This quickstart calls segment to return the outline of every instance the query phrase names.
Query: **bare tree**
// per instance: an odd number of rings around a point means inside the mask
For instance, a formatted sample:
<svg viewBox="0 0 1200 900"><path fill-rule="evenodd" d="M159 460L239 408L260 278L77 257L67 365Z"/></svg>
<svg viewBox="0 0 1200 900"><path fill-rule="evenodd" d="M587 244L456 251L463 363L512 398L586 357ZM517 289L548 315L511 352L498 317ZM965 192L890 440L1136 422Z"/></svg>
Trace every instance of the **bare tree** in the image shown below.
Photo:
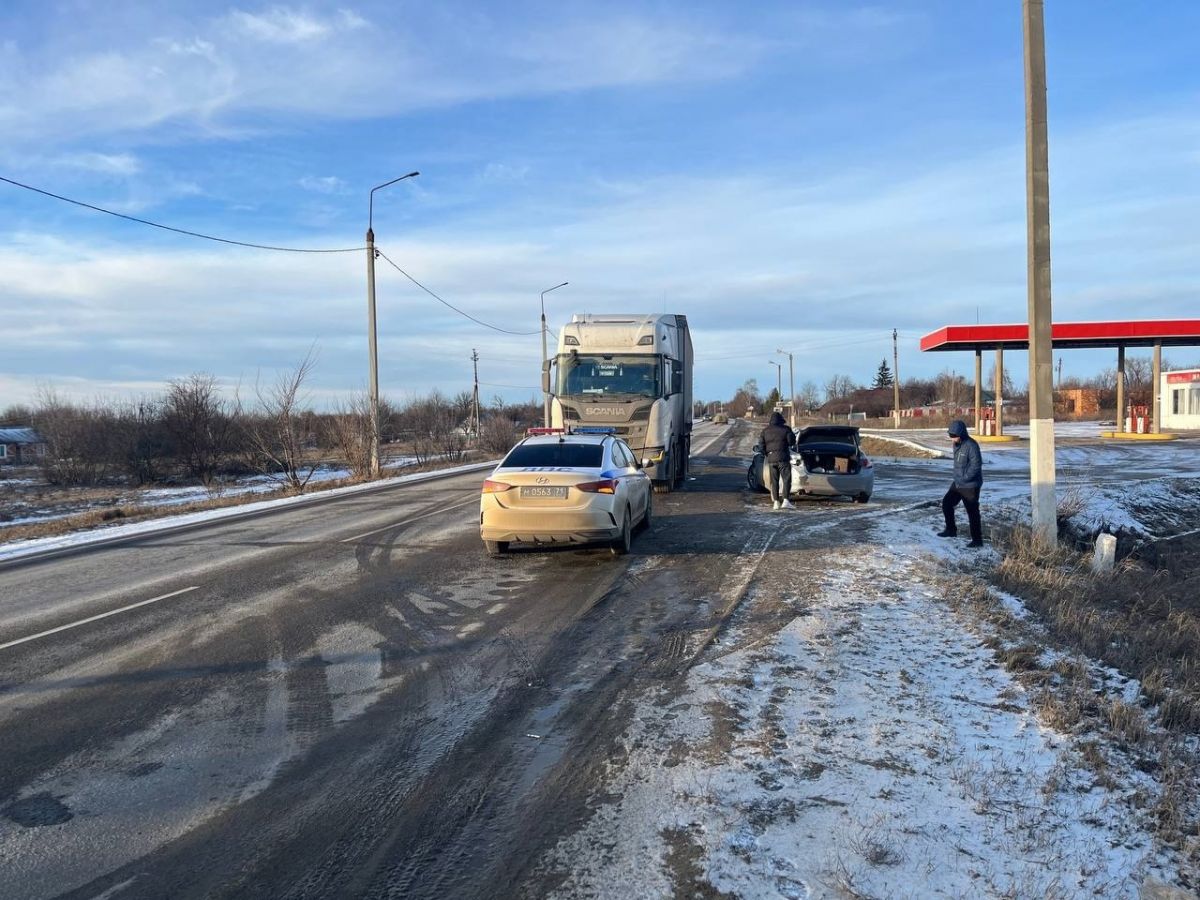
<svg viewBox="0 0 1200 900"><path fill-rule="evenodd" d="M229 406L220 396L214 375L194 373L187 378L171 381L164 407L164 424L172 439L176 456L188 474L206 485L211 483L221 462L228 456L234 447L233 420Z"/></svg>
<svg viewBox="0 0 1200 900"><path fill-rule="evenodd" d="M935 380L937 400L947 406L956 407L964 405L971 394L971 389L963 376L951 370L947 369L940 373Z"/></svg>
<svg viewBox="0 0 1200 900"><path fill-rule="evenodd" d="M821 402L820 391L816 383L808 379L802 384L797 399L798 406L801 411L807 413L819 407Z"/></svg>
<svg viewBox="0 0 1200 900"><path fill-rule="evenodd" d="M32 424L46 444L46 452L39 462L46 480L52 484L76 486L94 484L104 474L104 427L101 421L104 413L97 407L89 408L71 403L59 397L52 388L39 388Z"/></svg>
<svg viewBox="0 0 1200 900"><path fill-rule="evenodd" d="M305 460L305 450L312 436L311 418L305 414L303 387L315 364L315 352L311 349L291 371L280 373L272 385L265 387L258 381L255 387L257 405L254 414L244 418L246 444L252 466L271 479L297 493L302 492L317 467L317 460Z"/></svg>
<svg viewBox="0 0 1200 900"><path fill-rule="evenodd" d="M160 480L163 474L162 468L164 461L170 457L170 439L164 424L162 398L145 397L118 405L113 411L105 437L106 453L112 465L121 470L136 484L142 485Z"/></svg>
<svg viewBox="0 0 1200 900"><path fill-rule="evenodd" d="M513 420L502 414L492 413L483 422L481 426L480 443L481 447L490 453L501 454L506 453L517 441L519 437L519 431Z"/></svg>
<svg viewBox="0 0 1200 900"><path fill-rule="evenodd" d="M344 404L339 404L325 420L326 443L338 451L355 479L366 479L370 473L370 397L365 393L359 393Z"/></svg>
<svg viewBox="0 0 1200 900"><path fill-rule="evenodd" d="M826 403L839 401L848 397L855 392L858 388L853 379L845 375L835 375L827 379L824 390Z"/></svg>
<svg viewBox="0 0 1200 900"><path fill-rule="evenodd" d="M758 390L757 380L752 378L747 380L738 390L726 406L728 414L735 417L743 416L747 410L757 410L761 404L762 400Z"/></svg>

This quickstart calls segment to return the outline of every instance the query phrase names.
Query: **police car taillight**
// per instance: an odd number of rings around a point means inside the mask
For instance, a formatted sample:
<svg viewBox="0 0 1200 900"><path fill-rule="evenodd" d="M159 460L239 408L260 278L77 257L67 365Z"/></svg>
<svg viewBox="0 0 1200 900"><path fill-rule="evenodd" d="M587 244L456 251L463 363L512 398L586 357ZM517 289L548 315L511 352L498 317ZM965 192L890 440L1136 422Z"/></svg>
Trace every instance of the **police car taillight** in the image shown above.
<svg viewBox="0 0 1200 900"><path fill-rule="evenodd" d="M514 486L503 482L495 481L489 479L483 482L482 493L498 493L510 490Z"/></svg>
<svg viewBox="0 0 1200 900"><path fill-rule="evenodd" d="M618 482L614 479L605 479L599 481L584 483L575 485L576 489L585 492L592 493L615 494Z"/></svg>

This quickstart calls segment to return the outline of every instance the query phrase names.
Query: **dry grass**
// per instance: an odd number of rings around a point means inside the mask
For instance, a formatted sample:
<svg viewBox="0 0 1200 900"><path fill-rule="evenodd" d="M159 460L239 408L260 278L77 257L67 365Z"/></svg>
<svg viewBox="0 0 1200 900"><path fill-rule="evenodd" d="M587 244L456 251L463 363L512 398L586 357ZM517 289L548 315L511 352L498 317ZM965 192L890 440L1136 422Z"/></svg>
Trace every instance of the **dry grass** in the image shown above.
<svg viewBox="0 0 1200 900"><path fill-rule="evenodd" d="M1080 761L1092 771L1099 787L1116 787L1113 752L1154 777L1158 790L1146 792L1141 802L1152 815L1158 839L1177 850L1184 864L1200 868L1200 764L1195 739L1200 727L1200 579L1174 576L1127 562L1107 577L1091 573L1089 556L1057 547L1044 550L1018 529L1004 539L1004 557L992 575L1000 588L1018 597L1034 616L1021 620L982 583L946 592L953 607L985 626L985 641L1000 661L1025 686L1042 721L1063 733L1081 737L1076 746ZM1108 688L1089 660L1097 661L1139 681L1143 691L1136 701Z"/></svg>
<svg viewBox="0 0 1200 900"><path fill-rule="evenodd" d="M1045 549L1035 543L1027 531L1015 530L1007 538L1004 558L994 572L997 585L1018 596L1037 614L1057 642L1070 651L1101 661L1144 684L1146 700L1158 706L1157 722L1169 731L1194 732L1200 724L1200 588L1196 578L1180 578L1127 563L1110 576L1098 576L1090 571L1089 557L1057 547ZM1136 743L1143 727L1135 723L1127 710L1110 710L1111 724L1118 735Z"/></svg>
<svg viewBox="0 0 1200 900"><path fill-rule="evenodd" d="M927 458L940 458L940 454L934 451L920 449L898 440L892 440L885 437L873 435L860 435L860 442L862 450L869 458L882 457Z"/></svg>

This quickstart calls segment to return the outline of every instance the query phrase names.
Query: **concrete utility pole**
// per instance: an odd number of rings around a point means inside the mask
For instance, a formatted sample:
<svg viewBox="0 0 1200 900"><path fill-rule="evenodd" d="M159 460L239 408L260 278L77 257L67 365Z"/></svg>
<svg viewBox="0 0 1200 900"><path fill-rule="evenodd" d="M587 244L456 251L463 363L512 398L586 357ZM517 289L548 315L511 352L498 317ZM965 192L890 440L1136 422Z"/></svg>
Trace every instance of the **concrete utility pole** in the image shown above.
<svg viewBox="0 0 1200 900"><path fill-rule="evenodd" d="M541 328L543 373L548 372L547 364L548 360L547 349L547 327L544 304L544 298L547 293L568 285L570 282L564 282L541 292ZM549 390L544 390L544 427L550 428L551 414L551 407L550 394Z"/></svg>
<svg viewBox="0 0 1200 900"><path fill-rule="evenodd" d="M894 417L894 429L900 429L900 384L898 368L898 333L896 329L893 329L893 354L894 358L893 373Z"/></svg>
<svg viewBox="0 0 1200 900"><path fill-rule="evenodd" d="M474 377L474 383L472 401L472 411L469 427L476 440L478 440L480 429L478 366L479 356L477 350L473 348L471 358L473 363Z"/></svg>
<svg viewBox="0 0 1200 900"><path fill-rule="evenodd" d="M417 176L420 173L415 171L373 188L369 193L369 222L366 234L368 303L369 359L369 399L370 405L369 428L369 470L371 478L378 478L380 474L380 444L376 314L375 266L376 251L374 245L373 222L373 195L375 191L403 180Z"/></svg>
<svg viewBox="0 0 1200 900"><path fill-rule="evenodd" d="M789 427L795 428L796 424L795 396L794 377L794 365L793 354L778 348L777 353L782 354L787 356L789 360L789 386L790 394L788 399L789 419Z"/></svg>
<svg viewBox="0 0 1200 900"><path fill-rule="evenodd" d="M1052 380L1053 373L1049 195L1047 102L1043 0L1022 0L1026 112L1027 264L1029 339L1030 467L1033 535L1042 545L1053 545L1057 539L1055 483L1055 449Z"/></svg>

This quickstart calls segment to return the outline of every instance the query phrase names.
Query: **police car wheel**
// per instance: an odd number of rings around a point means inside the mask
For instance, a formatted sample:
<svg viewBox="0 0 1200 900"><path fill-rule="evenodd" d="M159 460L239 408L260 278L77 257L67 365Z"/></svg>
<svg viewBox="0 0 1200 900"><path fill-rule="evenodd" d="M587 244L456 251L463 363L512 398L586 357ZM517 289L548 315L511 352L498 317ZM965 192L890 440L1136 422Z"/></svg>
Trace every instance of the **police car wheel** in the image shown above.
<svg viewBox="0 0 1200 900"><path fill-rule="evenodd" d="M501 556L507 552L509 548L509 541L498 541L484 540L485 548L488 555L494 557Z"/></svg>
<svg viewBox="0 0 1200 900"><path fill-rule="evenodd" d="M631 511L627 508L622 525L621 534L613 542L611 546L611 552L615 555L624 555L630 552L632 540L631 515Z"/></svg>

